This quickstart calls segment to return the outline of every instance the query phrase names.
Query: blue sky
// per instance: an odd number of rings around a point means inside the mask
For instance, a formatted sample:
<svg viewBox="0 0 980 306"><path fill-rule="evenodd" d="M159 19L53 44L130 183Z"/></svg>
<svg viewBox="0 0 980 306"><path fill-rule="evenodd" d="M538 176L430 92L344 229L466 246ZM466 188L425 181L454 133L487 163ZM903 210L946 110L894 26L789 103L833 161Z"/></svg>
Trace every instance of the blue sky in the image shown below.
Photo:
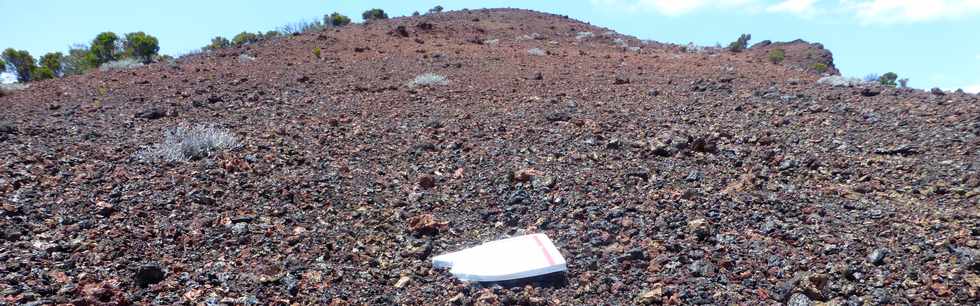
<svg viewBox="0 0 980 306"><path fill-rule="evenodd" d="M754 41L803 39L822 43L834 53L836 64L846 76L857 76L892 71L911 79L910 86L921 88L941 87L945 89L962 88L976 93L980 89L980 0L552 0L508 1L497 0L417 1L211 0L122 1L118 0L85 1L71 0L0 0L0 48L12 47L29 51L36 57L51 51L66 51L70 44L87 42L99 32L110 30L119 34L141 30L160 38L162 54L181 54L205 45L216 35L229 37L241 31L271 30L288 23L319 18L326 13L338 11L358 21L361 12L372 7L382 8L392 16L408 15L415 11L423 12L438 4L449 10L465 8L514 7L531 9L565 15L644 39L685 44L691 42L704 45L725 44L743 33L752 33Z"/></svg>

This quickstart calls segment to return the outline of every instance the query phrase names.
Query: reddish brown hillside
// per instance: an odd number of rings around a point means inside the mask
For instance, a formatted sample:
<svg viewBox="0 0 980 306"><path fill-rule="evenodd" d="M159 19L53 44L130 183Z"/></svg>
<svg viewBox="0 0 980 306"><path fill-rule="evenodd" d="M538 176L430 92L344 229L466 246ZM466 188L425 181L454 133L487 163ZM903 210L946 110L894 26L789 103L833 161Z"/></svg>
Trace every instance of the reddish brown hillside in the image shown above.
<svg viewBox="0 0 980 306"><path fill-rule="evenodd" d="M685 51L679 46L641 41L560 16L514 9L493 9L400 18L281 38L138 68L44 81L0 99L0 304L236 304L431 305L435 304L624 305L644 303L742 305L819 302L838 305L929 304L977 304L980 287L980 173L980 102L975 95L926 92L871 85L841 87L819 84L810 60L830 60L830 52L801 42L786 44L786 62L771 64L762 46L741 53ZM466 284L431 266L430 257L505 236L538 232L548 233L568 261L568 273L555 279L519 284ZM152 162L139 158L141 150L164 140L164 130L192 124L212 124L237 136L241 147L186 162ZM445 77L445 85L417 86L409 82L427 72Z"/></svg>

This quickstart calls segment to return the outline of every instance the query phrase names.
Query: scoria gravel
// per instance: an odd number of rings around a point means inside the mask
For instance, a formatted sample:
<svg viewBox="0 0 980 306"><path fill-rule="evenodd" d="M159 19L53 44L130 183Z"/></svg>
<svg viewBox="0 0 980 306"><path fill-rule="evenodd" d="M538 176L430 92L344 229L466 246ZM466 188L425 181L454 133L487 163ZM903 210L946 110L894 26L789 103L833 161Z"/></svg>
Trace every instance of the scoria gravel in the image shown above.
<svg viewBox="0 0 980 306"><path fill-rule="evenodd" d="M978 304L980 282L980 174L980 102L975 95L860 84L851 88L819 84L818 61L836 73L829 50L803 41L762 44L740 53L644 41L560 16L511 8L428 14L283 37L126 70L102 71L38 83L0 98L0 276L0 303L15 305L236 304L430 305L435 304L619 305L643 304L794 305ZM507 236L539 232L549 234L568 261L568 273L546 281L493 284L464 283L431 266L430 257ZM166 130L187 125L214 125L238 136L240 147L187 162L146 162L136 157L139 151L162 141ZM771 64L765 55L775 46L787 50L784 63ZM446 78L426 85L411 82L429 73Z"/></svg>

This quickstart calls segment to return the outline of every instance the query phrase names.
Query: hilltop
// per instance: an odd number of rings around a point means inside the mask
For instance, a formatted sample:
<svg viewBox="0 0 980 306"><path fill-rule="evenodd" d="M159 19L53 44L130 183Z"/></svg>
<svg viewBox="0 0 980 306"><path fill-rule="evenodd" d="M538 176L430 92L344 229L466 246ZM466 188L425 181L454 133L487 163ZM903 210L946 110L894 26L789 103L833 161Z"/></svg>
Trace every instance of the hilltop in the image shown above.
<svg viewBox="0 0 980 306"><path fill-rule="evenodd" d="M0 276L0 298L8 304L328 304L337 305L524 304L531 305L662 304L882 304L977 303L980 284L980 173L980 100L976 95L923 91L862 83L836 87L817 80L838 74L830 50L806 41L760 44L739 53L645 41L561 16L516 9L486 9L403 17L282 37L125 70L111 70L37 82L0 98ZM505 236L539 232L548 234L568 261L570 271L563 278L526 284L470 285L431 267L430 257ZM141 157L177 126L209 125L233 135L239 146L173 163ZM766 58L777 47L785 50L785 60L776 65Z"/></svg>

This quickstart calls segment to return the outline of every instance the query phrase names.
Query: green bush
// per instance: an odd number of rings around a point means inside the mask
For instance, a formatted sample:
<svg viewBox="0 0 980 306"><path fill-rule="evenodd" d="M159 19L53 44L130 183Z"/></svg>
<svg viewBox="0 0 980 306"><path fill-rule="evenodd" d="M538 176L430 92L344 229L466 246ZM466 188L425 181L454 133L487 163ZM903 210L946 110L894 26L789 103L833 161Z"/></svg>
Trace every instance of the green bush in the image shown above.
<svg viewBox="0 0 980 306"><path fill-rule="evenodd" d="M768 56L769 59L771 63L777 64L781 63L785 58L785 50L783 49L777 48L769 51Z"/></svg>
<svg viewBox="0 0 980 306"><path fill-rule="evenodd" d="M6 63L2 60L0 60L0 72L2 72L6 71Z"/></svg>
<svg viewBox="0 0 980 306"><path fill-rule="evenodd" d="M337 27L345 26L351 23L351 19L348 17L337 12L332 13L332 14L325 16L324 23Z"/></svg>
<svg viewBox="0 0 980 306"><path fill-rule="evenodd" d="M269 39L277 37L282 35L282 33L278 31L272 30L268 31L265 34L261 35L260 39Z"/></svg>
<svg viewBox="0 0 980 306"><path fill-rule="evenodd" d="M823 63L816 63L812 65L812 68L816 71L820 73L824 73L825 72L829 69L828 65L827 65Z"/></svg>
<svg viewBox="0 0 980 306"><path fill-rule="evenodd" d="M259 39L259 35L252 33L246 32L242 32L233 37L231 43L236 46L240 46L243 45L257 42Z"/></svg>
<svg viewBox="0 0 980 306"><path fill-rule="evenodd" d="M228 47L232 44L231 43L228 39L221 36L217 36L211 40L211 43L203 49L210 50L215 50Z"/></svg>
<svg viewBox="0 0 980 306"><path fill-rule="evenodd" d="M98 66L95 56L87 45L76 45L69 48L68 55L62 58L62 75L80 75L91 69L97 68Z"/></svg>
<svg viewBox="0 0 980 306"><path fill-rule="evenodd" d="M729 44L728 50L732 52L741 52L748 47L748 43L751 39L751 34L742 34L737 40Z"/></svg>
<svg viewBox="0 0 980 306"><path fill-rule="evenodd" d="M55 52L51 53L48 53L41 57L39 61L39 65L46 68L54 75L61 75L63 66L62 63L64 56L61 52Z"/></svg>
<svg viewBox="0 0 980 306"><path fill-rule="evenodd" d="M104 32L97 35L97 36L92 42L90 50L94 57L96 66L112 61L116 60L119 52L118 47L119 37L112 32Z"/></svg>
<svg viewBox="0 0 980 306"><path fill-rule="evenodd" d="M313 53L317 59L320 59L321 57L321 48L317 47L313 49Z"/></svg>
<svg viewBox="0 0 980 306"><path fill-rule="evenodd" d="M893 72L888 72L879 77L878 81L883 85L892 86L896 86L897 84L896 82L898 78L897 74Z"/></svg>
<svg viewBox="0 0 980 306"><path fill-rule="evenodd" d="M56 73L47 67L41 66L35 66L32 71L31 74L32 81L38 81L48 79L52 79L56 77Z"/></svg>
<svg viewBox="0 0 980 306"><path fill-rule="evenodd" d="M30 82L32 80L32 73L36 68L35 60L29 53L28 51L22 50L16 50L9 48L2 52L0 55L4 61L10 64L14 69L16 73L18 81L23 83Z"/></svg>
<svg viewBox="0 0 980 306"><path fill-rule="evenodd" d="M385 19L388 19L388 15L381 9L375 8L366 11L362 13L362 17L365 21Z"/></svg>
<svg viewBox="0 0 980 306"><path fill-rule="evenodd" d="M135 58L145 63L150 63L159 50L159 42L157 38L141 31L139 32L129 33L125 35L124 49L127 56Z"/></svg>

